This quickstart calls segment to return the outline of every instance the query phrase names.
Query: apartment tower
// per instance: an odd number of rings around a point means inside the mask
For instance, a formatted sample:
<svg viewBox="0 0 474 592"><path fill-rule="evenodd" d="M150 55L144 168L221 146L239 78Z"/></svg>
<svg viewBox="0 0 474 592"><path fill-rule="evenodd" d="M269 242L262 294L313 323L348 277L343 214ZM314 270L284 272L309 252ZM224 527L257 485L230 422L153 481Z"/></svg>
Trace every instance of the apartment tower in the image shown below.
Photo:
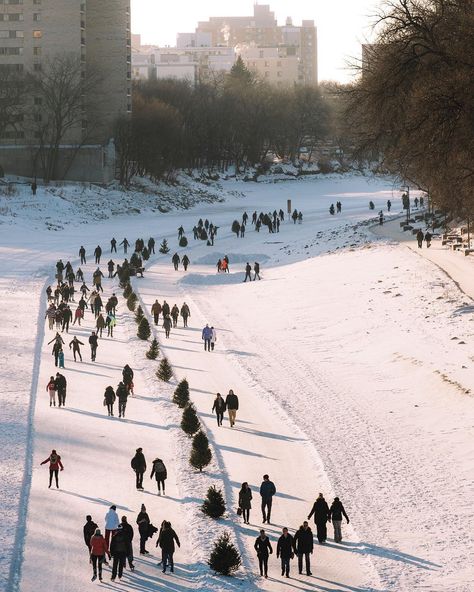
<svg viewBox="0 0 474 592"><path fill-rule="evenodd" d="M81 75L85 77L92 72L96 81L83 98L83 116L80 124L71 128L62 142L61 157L69 178L80 180L107 181L115 174L113 139L113 127L117 117L131 112L131 57L130 0L0 0L0 81L9 73L25 74L31 71L38 76L47 71L50 63L60 56L80 63ZM0 131L0 165L5 172L32 176L40 173L34 164L35 134L26 117L19 116L18 124ZM41 99L31 89L25 98L23 108L26 113L34 105L41 117Z"/></svg>

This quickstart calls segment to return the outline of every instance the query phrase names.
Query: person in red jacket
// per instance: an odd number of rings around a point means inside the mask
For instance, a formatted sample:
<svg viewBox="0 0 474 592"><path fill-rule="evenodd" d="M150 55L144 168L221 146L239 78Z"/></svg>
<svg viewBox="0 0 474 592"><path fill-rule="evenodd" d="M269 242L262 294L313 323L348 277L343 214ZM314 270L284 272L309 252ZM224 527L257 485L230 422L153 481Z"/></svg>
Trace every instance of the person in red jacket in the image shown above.
<svg viewBox="0 0 474 592"><path fill-rule="evenodd" d="M51 487L53 476L54 475L57 489L59 487L58 478L58 474L59 470L64 470L61 460L61 458L53 448L51 455L40 464L43 465L49 462L49 488Z"/></svg>
<svg viewBox="0 0 474 592"><path fill-rule="evenodd" d="M106 540L102 535L100 529L97 528L94 535L91 537L90 544L90 554L91 560L93 567L93 574L92 581L95 581L97 578L97 567L98 569L99 580L102 581L102 565L105 561L105 557L107 554L110 560L110 555Z"/></svg>

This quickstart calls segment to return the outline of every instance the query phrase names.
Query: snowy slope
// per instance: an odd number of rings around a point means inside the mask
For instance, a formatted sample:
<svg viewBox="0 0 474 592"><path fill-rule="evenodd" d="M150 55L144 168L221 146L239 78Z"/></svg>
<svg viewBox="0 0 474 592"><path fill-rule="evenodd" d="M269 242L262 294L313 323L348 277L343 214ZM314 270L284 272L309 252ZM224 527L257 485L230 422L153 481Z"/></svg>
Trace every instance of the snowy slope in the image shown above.
<svg viewBox="0 0 474 592"><path fill-rule="evenodd" d="M102 526L107 504L115 502L132 523L144 497L155 525L168 517L184 542L176 557L179 567L175 580L161 579L152 560L139 561L139 570L125 579L126 588L183 590L196 586L204 590L254 589L266 585L253 577L256 569L251 542L260 527L257 489L263 473L268 471L279 489L270 534L274 540L280 526L298 527L319 491L341 496L351 517L351 527L344 527L346 543L315 548L313 576L280 584L276 559L271 559L271 591L291 587L307 590L443 590L462 592L470 590L472 555L468 530L473 477L471 400L452 378L465 366L465 391L471 388L473 378L468 346L454 346L451 337L469 344L470 332L462 313L464 299L453 283L429 264L399 247L374 246L365 222L370 216L367 203L372 198L378 210L396 196L389 183L370 183L359 177L267 185L226 183L226 202L185 211L131 216L119 214L101 222L68 226L67 233L42 231L37 214L18 217L2 227L2 294L8 305L0 311L0 320L10 364L2 369L4 419L1 432L2 507L7 509L2 541L1 582L13 590L24 560L18 589L82 590L91 576L80 531L87 512ZM169 401L173 386L162 386L152 377L156 364L144 359L144 346L134 336L134 324L122 305L116 340L103 340L96 364L67 362L70 386L68 409L49 409L44 388L52 369L50 347L43 344L40 294L58 256L74 261L79 245L105 247L112 236L169 238L171 249L176 248L176 228L182 223L188 232L191 267L188 274L172 272L168 257L155 256L144 279L134 282L147 307L157 297L191 304L190 330L177 329L163 346L174 365L177 377L187 375L216 456L206 475L195 475L187 466L186 440L176 425L180 415ZM245 569L236 580L222 582L205 567L208 544L223 527L231 528L244 557ZM303 226L286 223L278 235L248 229L245 240L230 234L230 224L245 211L284 209L289 198L304 214ZM149 463L156 454L164 457L170 471L168 497L158 499L148 478L145 493L136 493L129 462L137 445L143 447ZM105 418L101 399L106 384L116 385L122 365L128 361L137 371L137 397L129 401L127 422ZM234 388L243 402L236 429L218 428L210 412L214 392ZM198 507L209 483L222 483L228 503L229 514L219 527L199 514ZM46 468L38 466L53 446L59 448L66 466L59 492L46 489ZM243 527L235 516L237 490L244 479L255 489L250 527ZM189 231L200 216L221 226L214 249L193 242ZM220 334L216 353L203 353L199 332L204 322L214 323ZM261 260L264 281L241 284L245 260ZM232 274L225 276L215 274L215 259L228 253ZM35 413L30 446L25 449L30 399ZM339 199L343 202L343 215L330 218L327 207ZM18 506L20 489L30 507ZM32 303L18 314L19 301ZM229 196L232 192L247 194L245 199ZM22 488L24 454L28 460ZM30 498L29 462L33 467ZM20 517L15 541L16 512ZM80 209L79 222L88 216Z"/></svg>

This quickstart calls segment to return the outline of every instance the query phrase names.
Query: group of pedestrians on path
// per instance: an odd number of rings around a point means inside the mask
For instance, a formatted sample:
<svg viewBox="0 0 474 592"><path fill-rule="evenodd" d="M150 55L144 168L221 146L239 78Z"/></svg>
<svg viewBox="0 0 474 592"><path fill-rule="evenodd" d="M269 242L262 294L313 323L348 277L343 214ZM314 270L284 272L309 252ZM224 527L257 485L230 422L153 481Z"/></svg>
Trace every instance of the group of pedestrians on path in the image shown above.
<svg viewBox="0 0 474 592"><path fill-rule="evenodd" d="M83 538L89 553L93 571L92 581L96 580L103 581L103 565L109 565L107 559L112 560L111 581L115 581L117 577L121 581L127 562L131 572L135 571L133 547L134 530L125 515L119 520L116 505L111 505L104 518L104 526L105 536L90 515L86 515L86 522L83 528ZM170 522L164 519L159 530L152 524L145 505L143 503L136 519L140 542L140 555L146 555L150 554L146 549L146 542L158 532L156 546L161 548L162 558L160 564L164 574L169 566L169 570L174 573L174 556L176 544L180 548L180 541Z"/></svg>
<svg viewBox="0 0 474 592"><path fill-rule="evenodd" d="M180 309L176 303L175 303L171 309L169 305L165 299L162 304L156 299L151 308L151 312L153 316L154 324L158 327L161 313L163 320L162 327L165 331L165 337L169 339L172 328L177 328L180 315L183 320L183 325L186 329L188 326L188 320L191 315L190 309L187 303L184 301Z"/></svg>

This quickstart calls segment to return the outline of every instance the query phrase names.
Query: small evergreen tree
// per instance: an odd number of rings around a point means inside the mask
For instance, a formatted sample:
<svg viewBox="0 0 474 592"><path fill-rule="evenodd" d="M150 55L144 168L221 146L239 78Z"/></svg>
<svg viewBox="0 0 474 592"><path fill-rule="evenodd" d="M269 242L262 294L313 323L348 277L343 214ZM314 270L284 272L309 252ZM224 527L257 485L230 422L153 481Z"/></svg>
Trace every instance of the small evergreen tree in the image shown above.
<svg viewBox="0 0 474 592"><path fill-rule="evenodd" d="M143 251L142 252L142 257L145 261L149 259L150 255L150 253L147 247L144 247Z"/></svg>
<svg viewBox="0 0 474 592"><path fill-rule="evenodd" d="M123 297L127 299L129 299L128 298L132 292L132 287L130 283L127 283L125 286L123 293Z"/></svg>
<svg viewBox="0 0 474 592"><path fill-rule="evenodd" d="M214 486L210 486L207 492L206 499L205 499L201 508L204 513L209 516L216 519L220 518L224 514L226 509L225 502L222 492L219 488L219 490Z"/></svg>
<svg viewBox="0 0 474 592"><path fill-rule="evenodd" d="M215 543L209 559L208 564L212 570L217 573L228 576L238 570L242 563L240 555L235 545L231 542L229 533L226 531L217 539Z"/></svg>
<svg viewBox="0 0 474 592"><path fill-rule="evenodd" d="M188 241L186 237L184 236L183 235L179 241L179 246L182 247L186 247L188 245Z"/></svg>
<svg viewBox="0 0 474 592"><path fill-rule="evenodd" d="M196 412L195 406L191 403L185 407L183 411L181 423L181 427L185 433L191 436L195 434L200 428L200 424L199 419Z"/></svg>
<svg viewBox="0 0 474 592"><path fill-rule="evenodd" d="M133 312L135 310L137 302L137 297L135 293L133 292L132 292L127 299L127 306L129 310Z"/></svg>
<svg viewBox="0 0 474 592"><path fill-rule="evenodd" d="M187 379L182 379L174 391L173 402L181 408L184 408L189 402L190 397L189 396L189 385Z"/></svg>
<svg viewBox="0 0 474 592"><path fill-rule="evenodd" d="M212 458L212 454L210 450L207 436L200 430L193 438L192 449L190 457L190 463L192 466L200 471L210 463Z"/></svg>
<svg viewBox="0 0 474 592"><path fill-rule="evenodd" d="M168 244L166 239L163 239L159 249L159 252L163 254L167 254L168 253L170 249L169 250Z"/></svg>
<svg viewBox="0 0 474 592"><path fill-rule="evenodd" d="M136 310L135 315L135 320L138 325L144 316L143 310L141 306L139 305Z"/></svg>
<svg viewBox="0 0 474 592"><path fill-rule="evenodd" d="M145 340L146 340L150 337L151 333L151 331L149 323L147 319L143 316L138 326L137 335L140 339Z"/></svg>
<svg viewBox="0 0 474 592"><path fill-rule="evenodd" d="M159 379L165 382L169 382L173 375L173 370L168 360L165 356L161 361L158 369L156 375Z"/></svg>
<svg viewBox="0 0 474 592"><path fill-rule="evenodd" d="M147 359L154 360L158 357L159 353L159 346L158 342L155 337L151 343L150 347L146 354Z"/></svg>

